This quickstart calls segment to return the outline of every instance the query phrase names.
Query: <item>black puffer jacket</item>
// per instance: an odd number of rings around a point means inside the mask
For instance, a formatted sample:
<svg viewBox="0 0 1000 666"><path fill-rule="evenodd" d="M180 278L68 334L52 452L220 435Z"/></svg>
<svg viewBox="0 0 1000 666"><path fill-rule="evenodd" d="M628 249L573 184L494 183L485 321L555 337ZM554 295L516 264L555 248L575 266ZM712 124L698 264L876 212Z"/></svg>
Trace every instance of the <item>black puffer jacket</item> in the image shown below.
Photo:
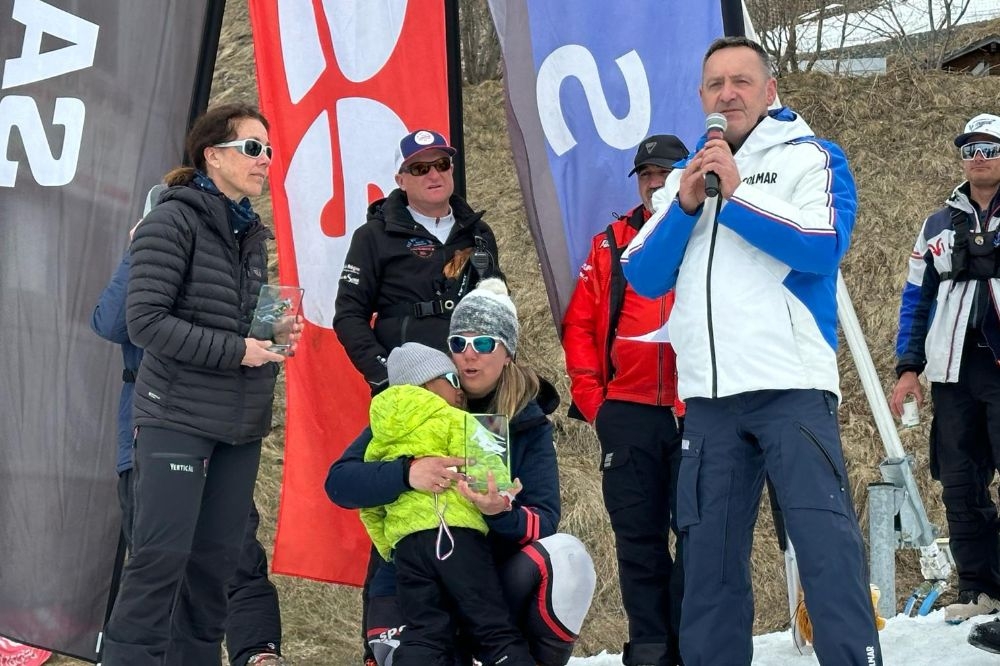
<svg viewBox="0 0 1000 666"><path fill-rule="evenodd" d="M333 326L351 361L376 391L384 387L387 377L385 361L389 351L407 341L419 342L442 350L446 348L451 309L480 279L499 273L497 245L493 231L463 199L454 195L449 202L456 222L445 245L415 221L407 209L408 202L404 192L397 188L386 198L370 204L366 223L355 231L346 258L336 299ZM490 255L490 266L480 275L469 262L458 278L446 279L442 271L458 250L477 247L477 240L482 249ZM440 313L418 318L411 309L415 303L440 303ZM371 322L373 313L379 315L372 330Z"/></svg>
<svg viewBox="0 0 1000 666"><path fill-rule="evenodd" d="M136 380L134 411L136 425L164 427L235 444L258 440L269 432L277 364L268 363L256 368L240 366L246 350L245 342L261 285L267 281L267 240L274 237L257 217L238 240L230 224L226 198L187 186L171 187L137 229L132 243L127 302L127 321L130 340L146 351Z"/></svg>

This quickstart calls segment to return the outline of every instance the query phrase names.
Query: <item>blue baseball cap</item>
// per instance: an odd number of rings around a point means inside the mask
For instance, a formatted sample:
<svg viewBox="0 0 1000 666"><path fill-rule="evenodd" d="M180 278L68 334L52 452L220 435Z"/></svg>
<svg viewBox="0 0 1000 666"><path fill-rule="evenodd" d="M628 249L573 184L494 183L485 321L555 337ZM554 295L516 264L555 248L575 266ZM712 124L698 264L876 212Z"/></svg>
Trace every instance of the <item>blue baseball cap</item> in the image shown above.
<svg viewBox="0 0 1000 666"><path fill-rule="evenodd" d="M399 170L403 163L415 155L423 151L434 149L440 150L451 156L457 155L457 150L451 146L443 135L432 130L418 129L408 134L401 139L396 156L396 169Z"/></svg>

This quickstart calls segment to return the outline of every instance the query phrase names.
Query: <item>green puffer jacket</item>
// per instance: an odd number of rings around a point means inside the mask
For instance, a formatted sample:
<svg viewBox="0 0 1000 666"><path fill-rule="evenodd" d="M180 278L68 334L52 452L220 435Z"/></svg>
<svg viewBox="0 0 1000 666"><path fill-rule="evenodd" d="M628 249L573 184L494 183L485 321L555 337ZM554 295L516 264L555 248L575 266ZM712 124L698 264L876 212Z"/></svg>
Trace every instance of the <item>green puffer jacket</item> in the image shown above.
<svg viewBox="0 0 1000 666"><path fill-rule="evenodd" d="M370 409L370 422L374 437L365 452L365 461L389 461L402 457L452 456L466 457L466 439L482 427L470 414L451 406L441 397L423 388L409 385L391 386L373 398ZM379 553L388 561L392 548L405 536L420 531L435 529L439 526L439 510L448 526L475 529L486 535L487 528L484 516L453 487L437 495L429 492L412 490L404 493L395 501L385 506L360 510L361 519ZM500 485L509 484L509 474L501 467L502 473L494 472Z"/></svg>

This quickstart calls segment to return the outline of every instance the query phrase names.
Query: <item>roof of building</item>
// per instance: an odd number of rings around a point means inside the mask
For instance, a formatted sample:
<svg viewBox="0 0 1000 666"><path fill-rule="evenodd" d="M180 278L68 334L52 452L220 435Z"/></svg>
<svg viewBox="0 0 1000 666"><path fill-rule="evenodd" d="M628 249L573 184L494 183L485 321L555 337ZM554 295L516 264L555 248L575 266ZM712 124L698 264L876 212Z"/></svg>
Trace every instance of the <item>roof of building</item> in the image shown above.
<svg viewBox="0 0 1000 666"><path fill-rule="evenodd" d="M973 42L963 47L948 53L942 58L942 64L946 64L951 61L968 54L984 48L992 44L1000 44L1000 34L994 34Z"/></svg>

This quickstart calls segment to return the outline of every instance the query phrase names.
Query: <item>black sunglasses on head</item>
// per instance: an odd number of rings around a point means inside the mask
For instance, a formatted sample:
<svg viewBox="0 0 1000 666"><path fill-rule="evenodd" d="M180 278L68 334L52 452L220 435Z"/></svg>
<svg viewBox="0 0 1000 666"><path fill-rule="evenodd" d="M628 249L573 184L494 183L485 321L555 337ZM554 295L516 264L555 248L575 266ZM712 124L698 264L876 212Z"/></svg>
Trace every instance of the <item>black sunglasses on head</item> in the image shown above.
<svg viewBox="0 0 1000 666"><path fill-rule="evenodd" d="M230 147L237 148L243 155L257 159L263 151L270 160L272 157L272 146L263 144L261 141L251 138L245 138L212 145L217 148Z"/></svg>
<svg viewBox="0 0 1000 666"><path fill-rule="evenodd" d="M420 177L429 173L432 168L441 173L449 171L452 166L452 159L446 155L430 162L417 162L401 168L400 172L406 172L413 176Z"/></svg>

